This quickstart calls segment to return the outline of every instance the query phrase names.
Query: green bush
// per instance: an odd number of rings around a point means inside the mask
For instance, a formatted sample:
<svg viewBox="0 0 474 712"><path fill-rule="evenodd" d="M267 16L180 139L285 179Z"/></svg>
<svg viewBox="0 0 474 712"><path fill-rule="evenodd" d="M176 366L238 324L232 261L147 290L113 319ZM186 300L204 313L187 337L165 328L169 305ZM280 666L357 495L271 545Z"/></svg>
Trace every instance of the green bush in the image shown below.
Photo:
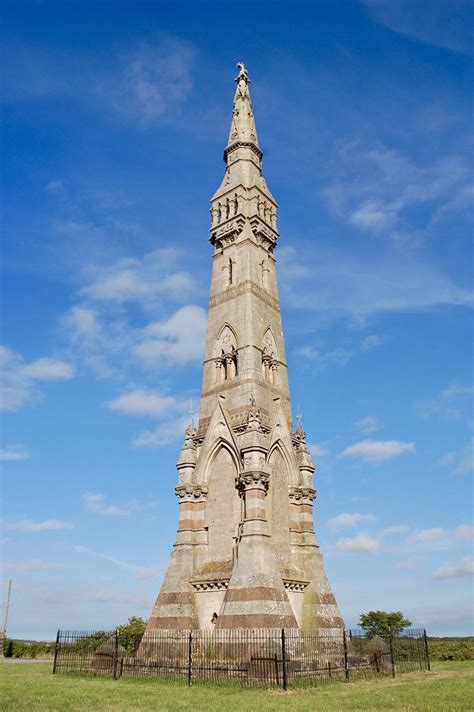
<svg viewBox="0 0 474 712"><path fill-rule="evenodd" d="M474 660L474 637L457 638L451 637L429 637L428 640L430 659L434 661L447 661L451 660L455 661L470 660Z"/></svg>
<svg viewBox="0 0 474 712"><path fill-rule="evenodd" d="M55 646L55 642L41 641L27 641L5 638L4 643L4 656L8 658L17 658L34 659L43 655L54 655Z"/></svg>

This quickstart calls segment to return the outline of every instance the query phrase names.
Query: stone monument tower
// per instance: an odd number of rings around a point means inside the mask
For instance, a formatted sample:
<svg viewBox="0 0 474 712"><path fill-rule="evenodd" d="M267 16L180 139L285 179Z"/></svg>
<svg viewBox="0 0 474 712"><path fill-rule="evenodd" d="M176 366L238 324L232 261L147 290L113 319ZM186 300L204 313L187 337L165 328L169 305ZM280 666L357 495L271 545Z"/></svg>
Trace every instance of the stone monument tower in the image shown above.
<svg viewBox="0 0 474 712"><path fill-rule="evenodd" d="M249 90L249 77L243 64L239 64L228 145L223 152L226 168L223 181L211 200L210 241L214 251L199 423L188 427L177 464L179 482L176 491L180 508L179 527L169 566L146 630L160 629L266 628L341 629L344 625L328 581L313 527L314 467L301 423L293 430L287 369L276 278L277 204L262 175L262 159Z"/></svg>

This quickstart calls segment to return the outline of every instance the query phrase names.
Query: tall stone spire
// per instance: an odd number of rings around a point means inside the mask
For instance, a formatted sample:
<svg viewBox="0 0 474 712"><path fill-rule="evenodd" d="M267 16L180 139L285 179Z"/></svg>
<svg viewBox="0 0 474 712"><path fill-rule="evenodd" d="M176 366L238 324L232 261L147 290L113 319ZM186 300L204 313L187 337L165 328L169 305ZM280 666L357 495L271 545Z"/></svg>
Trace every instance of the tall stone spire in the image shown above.
<svg viewBox="0 0 474 712"><path fill-rule="evenodd" d="M249 82L248 73L243 63L238 63L239 75L234 79L237 84L234 100L231 125L226 153L237 143L252 144L255 148L259 149L256 128L249 89Z"/></svg>
<svg viewBox="0 0 474 712"><path fill-rule="evenodd" d="M239 62L229 140L223 154L226 165L224 179L211 200L210 241L213 247L212 275L201 396L199 424L188 426L178 462L179 481L176 491L180 508L179 528L169 567L147 628L255 628L264 627L341 628L343 623L324 571L323 562L314 531L312 512L316 491L313 486L314 467L301 423L294 432L276 274L277 204L262 175L262 152L259 146L249 90L249 78L244 65Z"/></svg>

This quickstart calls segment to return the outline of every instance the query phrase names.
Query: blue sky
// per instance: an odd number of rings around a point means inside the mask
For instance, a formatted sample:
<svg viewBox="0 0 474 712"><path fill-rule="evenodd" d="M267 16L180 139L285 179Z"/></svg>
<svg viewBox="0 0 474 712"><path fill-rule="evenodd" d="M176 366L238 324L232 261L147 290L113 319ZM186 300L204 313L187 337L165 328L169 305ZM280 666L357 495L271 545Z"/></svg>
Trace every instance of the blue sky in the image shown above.
<svg viewBox="0 0 474 712"><path fill-rule="evenodd" d="M14 637L52 638L57 628L109 627L134 615L149 616L176 532L175 465L191 397L197 409L210 274L209 199L223 175L222 153L229 129L236 60L247 64L266 178L279 203L279 282L294 410L299 405L317 466L315 521L329 576L347 625L355 625L361 612L373 609L403 610L413 622L436 634L472 634L472 291L472 7L466 2L365 1L268 3L107 2L3 2L3 197L5 236L3 255L3 425L2 600L8 578L14 579L9 632Z"/></svg>

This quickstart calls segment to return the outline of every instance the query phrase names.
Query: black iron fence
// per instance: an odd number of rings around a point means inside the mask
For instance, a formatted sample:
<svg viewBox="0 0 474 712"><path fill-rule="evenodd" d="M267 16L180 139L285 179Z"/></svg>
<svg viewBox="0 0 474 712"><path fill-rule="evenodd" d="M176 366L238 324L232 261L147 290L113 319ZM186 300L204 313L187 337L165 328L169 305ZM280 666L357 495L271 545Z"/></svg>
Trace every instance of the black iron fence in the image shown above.
<svg viewBox="0 0 474 712"><path fill-rule="evenodd" d="M206 681L251 685L275 686L284 688L327 683L337 680L348 682L353 679L430 669L426 632L422 629L410 629L396 636L369 636L364 631L356 630L324 631L303 631L295 629L239 629L204 631L154 631L143 636L133 636L115 631L58 631L53 669L53 673L76 673L117 678L124 677L154 677L180 681L189 685Z"/></svg>

